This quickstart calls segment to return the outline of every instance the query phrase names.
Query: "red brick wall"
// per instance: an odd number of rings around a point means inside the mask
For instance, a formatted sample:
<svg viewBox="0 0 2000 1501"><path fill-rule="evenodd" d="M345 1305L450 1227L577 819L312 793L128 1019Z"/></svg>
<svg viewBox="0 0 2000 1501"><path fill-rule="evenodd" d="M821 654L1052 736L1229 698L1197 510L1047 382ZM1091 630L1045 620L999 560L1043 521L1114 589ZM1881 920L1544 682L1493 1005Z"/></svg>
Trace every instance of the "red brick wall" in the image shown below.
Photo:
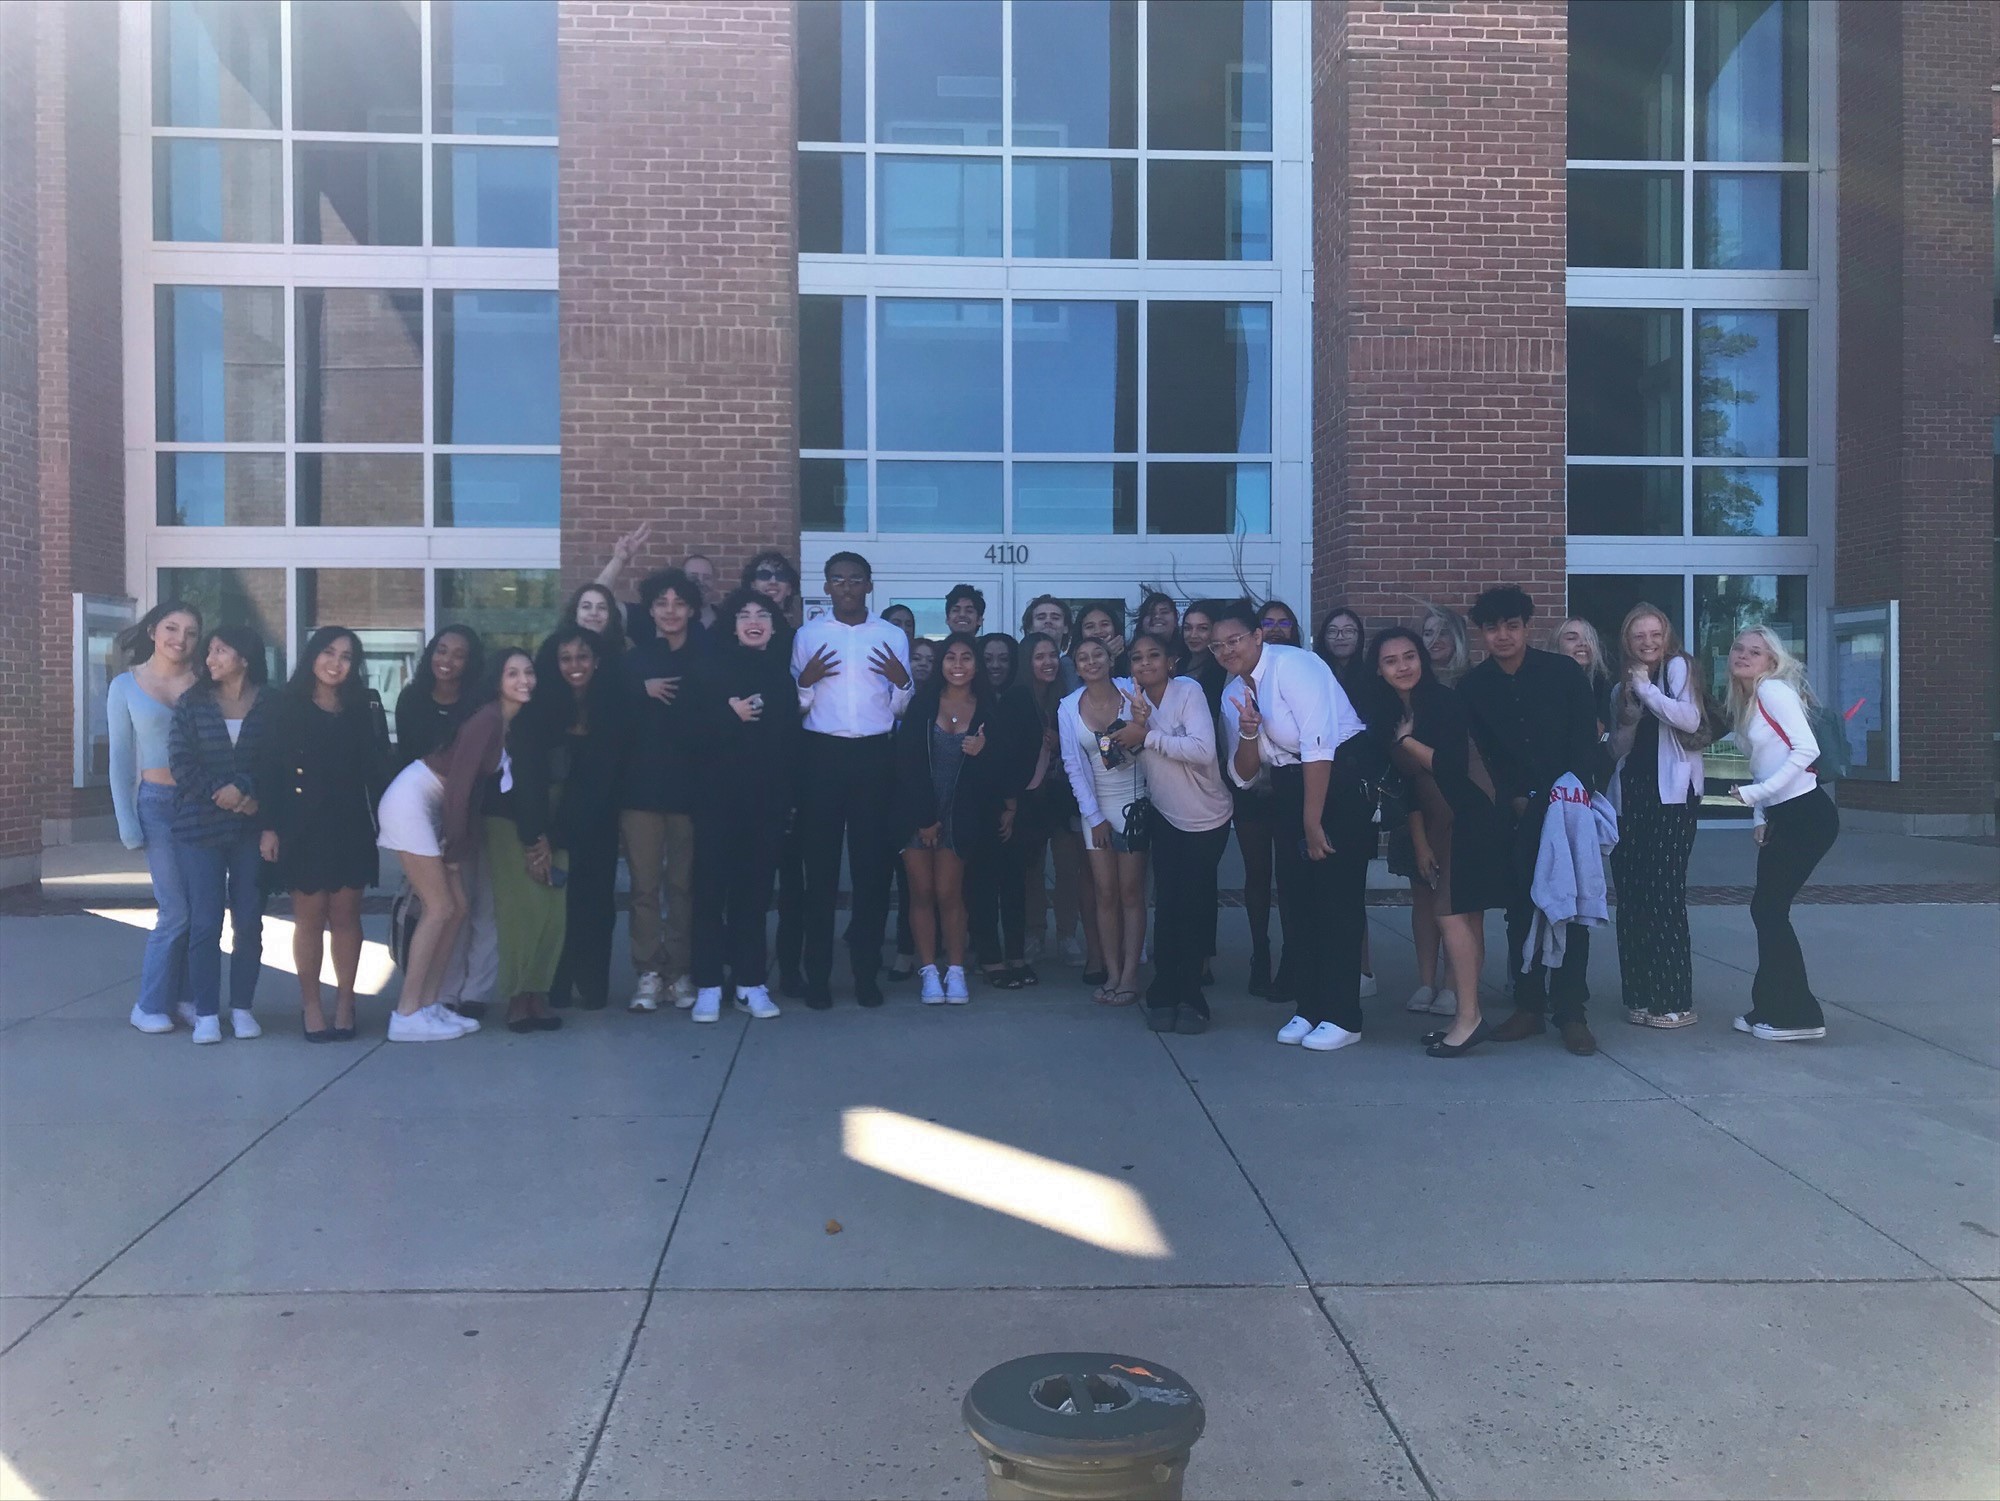
<svg viewBox="0 0 2000 1501"><path fill-rule="evenodd" d="M1840 8L1839 399L1837 597L1842 604L1901 599L1902 781L1894 785L1849 783L1842 799L1854 807L1932 814L1990 814L1994 806L1992 500L1990 121L2000 9L1981 0L1911 0L1903 5L1845 5Z"/></svg>
<svg viewBox="0 0 2000 1501"><path fill-rule="evenodd" d="M617 536L645 519L655 523L654 540L635 568L662 566L693 550L709 553L728 577L760 546L797 552L793 16L790 0L675 0L671 4L565 0L559 12L561 344L563 416L562 572L571 584L596 574Z"/></svg>
<svg viewBox="0 0 2000 1501"><path fill-rule="evenodd" d="M1345 600L1376 624L1417 619L1412 594L1462 609L1486 585L1518 582L1554 617L1565 602L1566 4L1556 0L1316 0L1313 20L1314 200L1314 613Z"/></svg>

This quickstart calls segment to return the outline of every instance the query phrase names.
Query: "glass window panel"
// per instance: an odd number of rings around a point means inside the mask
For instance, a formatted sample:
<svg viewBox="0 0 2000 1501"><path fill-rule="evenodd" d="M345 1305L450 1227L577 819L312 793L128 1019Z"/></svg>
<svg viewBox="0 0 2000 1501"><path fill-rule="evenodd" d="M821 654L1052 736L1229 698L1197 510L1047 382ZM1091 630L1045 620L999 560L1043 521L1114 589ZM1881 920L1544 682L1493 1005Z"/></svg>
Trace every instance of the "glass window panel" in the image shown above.
<svg viewBox="0 0 2000 1501"><path fill-rule="evenodd" d="M1136 164L1131 160L1055 159L1016 158L1013 164L1013 254L1018 257L1085 259L1132 259L1136 257Z"/></svg>
<svg viewBox="0 0 2000 1501"><path fill-rule="evenodd" d="M1721 161L1805 161L1807 157L1807 6L1803 0L1704 0L1695 6L1696 151L1698 159Z"/></svg>
<svg viewBox="0 0 2000 1501"><path fill-rule="evenodd" d="M880 461L877 480L878 530L884 533L998 533L1003 526L1002 467L998 462Z"/></svg>
<svg viewBox="0 0 2000 1501"><path fill-rule="evenodd" d="M1016 146L1069 148L1136 147L1136 59L1137 7L1133 0L1067 0L1063 3L1016 4L1013 11L1013 141Z"/></svg>
<svg viewBox="0 0 2000 1501"><path fill-rule="evenodd" d="M1157 260L1262 261L1271 260L1271 169L1268 165L1191 160L1156 160L1149 162L1148 257Z"/></svg>
<svg viewBox="0 0 2000 1501"><path fill-rule="evenodd" d="M1137 448L1137 304L1130 301L1018 301L1014 303L1013 398L1014 448L1018 451L1073 453L1134 452Z"/></svg>
<svg viewBox="0 0 2000 1501"><path fill-rule="evenodd" d="M1568 265L1578 267L1678 268L1682 263L1681 176L1677 173L1582 171L1568 172Z"/></svg>
<svg viewBox="0 0 2000 1501"><path fill-rule="evenodd" d="M2000 146L1995 146L1992 155L1993 204L1993 220L1994 230L1993 249L1994 333L2000 337ZM2000 662L2000 656L1996 656L1996 662Z"/></svg>
<svg viewBox="0 0 2000 1501"><path fill-rule="evenodd" d="M438 0L432 14L434 128L440 133L494 135L557 135L557 8L555 0Z"/></svg>
<svg viewBox="0 0 2000 1501"><path fill-rule="evenodd" d="M302 245L418 245L422 243L421 147L414 144L379 145L364 143L299 142L295 145L294 180L296 201L295 238Z"/></svg>
<svg viewBox="0 0 2000 1501"><path fill-rule="evenodd" d="M1695 635L1690 642L1691 652L1709 667L1709 687L1721 697L1727 694L1727 659L1733 639L1742 629L1761 624L1771 627L1790 652L1803 660L1807 657L1807 580L1803 575L1737 574L1694 576Z"/></svg>
<svg viewBox="0 0 2000 1501"><path fill-rule="evenodd" d="M560 523L560 457L556 455L441 454L435 457L434 523L440 527L554 528Z"/></svg>
<svg viewBox="0 0 2000 1501"><path fill-rule="evenodd" d="M1263 453L1271 450L1271 310L1268 304L1152 300L1148 305L1148 444L1154 452L1201 453Z"/></svg>
<svg viewBox="0 0 2000 1501"><path fill-rule="evenodd" d="M373 132L417 132L421 127L421 69L418 13L415 0L292 0L293 128L304 131Z"/></svg>
<svg viewBox="0 0 2000 1501"><path fill-rule="evenodd" d="M1568 310L1568 451L1574 455L1641 456L1678 456L1682 449L1681 312L1677 309L1642 309L1573 307Z"/></svg>
<svg viewBox="0 0 2000 1501"><path fill-rule="evenodd" d="M278 442L284 439L284 386L283 291L277 288L162 286L156 288L156 437L163 442Z"/></svg>
<svg viewBox="0 0 2000 1501"><path fill-rule="evenodd" d="M1573 535L1674 536L1683 535L1683 472L1680 466L1624 465L1620 466L1576 464L1568 468L1568 532Z"/></svg>
<svg viewBox="0 0 2000 1501"><path fill-rule="evenodd" d="M1667 613L1676 632L1685 642L1684 577L1679 574L1571 574L1568 580L1568 614L1587 620L1596 627L1602 640L1615 651L1624 619L1631 609L1643 602Z"/></svg>
<svg viewBox="0 0 2000 1501"><path fill-rule="evenodd" d="M154 141L154 239L164 241L227 243L274 243L282 240L282 165L277 142L175 138Z"/></svg>
<svg viewBox="0 0 2000 1501"><path fill-rule="evenodd" d="M441 146L436 148L434 240L440 246L553 248L556 242L557 156L554 148L527 147Z"/></svg>
<svg viewBox="0 0 2000 1501"><path fill-rule="evenodd" d="M799 418L801 447L808 449L863 449L867 448L866 307L864 298L806 295L799 298Z"/></svg>
<svg viewBox="0 0 2000 1501"><path fill-rule="evenodd" d="M799 0L796 10L797 103L799 141L859 142L865 139L865 11L863 0Z"/></svg>
<svg viewBox="0 0 2000 1501"><path fill-rule="evenodd" d="M1130 462L1098 463L1016 463L1013 470L1014 499L1012 529L1014 535L1056 534L1110 536L1129 536L1137 533L1138 496L1137 464Z"/></svg>
<svg viewBox="0 0 2000 1501"><path fill-rule="evenodd" d="M1678 160L1683 154L1682 108L1684 92L1683 7L1675 0L1592 0L1570 7L1568 37L1568 156L1580 160Z"/></svg>
<svg viewBox="0 0 2000 1501"><path fill-rule="evenodd" d="M1809 183L1805 173L1700 173L1696 174L1695 254L1697 267L1705 269L1805 269L1807 265L1807 210Z"/></svg>
<svg viewBox="0 0 2000 1501"><path fill-rule="evenodd" d="M998 300L883 299L877 300L876 391L877 447L884 450L956 452L998 452L1002 446L1002 317Z"/></svg>
<svg viewBox="0 0 2000 1501"><path fill-rule="evenodd" d="M300 288L298 294L296 372L298 441L310 443L415 443L423 440L423 332L422 293L414 290Z"/></svg>
<svg viewBox="0 0 2000 1501"><path fill-rule="evenodd" d="M553 291L441 291L436 292L434 319L436 339L435 441L440 444L554 445L560 441L559 362L557 344L557 293Z"/></svg>
<svg viewBox="0 0 2000 1501"><path fill-rule="evenodd" d="M1268 464L1188 463L1150 463L1147 467L1147 530L1149 534L1268 534L1271 529L1271 470Z"/></svg>
<svg viewBox="0 0 2000 1501"><path fill-rule="evenodd" d="M465 624L481 636L489 658L502 647L516 646L533 652L548 634L563 604L558 569L438 569L435 574L437 626Z"/></svg>
<svg viewBox="0 0 2000 1501"><path fill-rule="evenodd" d="M797 157L798 231L800 253L859 254L866 253L865 157L860 153L800 152Z"/></svg>
<svg viewBox="0 0 2000 1501"><path fill-rule="evenodd" d="M266 454L177 452L156 454L156 521L159 526L282 526L285 521L284 462L282 455Z"/></svg>
<svg viewBox="0 0 2000 1501"><path fill-rule="evenodd" d="M1696 453L1701 456L1803 457L1806 451L1807 313L1803 310L1777 311L1697 311L1695 315L1696 363Z"/></svg>
<svg viewBox="0 0 2000 1501"><path fill-rule="evenodd" d="M1695 531L1698 536L1804 536L1806 532L1807 470L1799 468L1702 467L1694 469Z"/></svg>
<svg viewBox="0 0 2000 1501"><path fill-rule="evenodd" d="M878 0L875 15L877 140L886 144L1001 145L1001 6L998 0Z"/></svg>
<svg viewBox="0 0 2000 1501"><path fill-rule="evenodd" d="M998 158L885 157L879 158L877 252L889 255L961 256L997 257L1002 254L1002 167Z"/></svg>
<svg viewBox="0 0 2000 1501"><path fill-rule="evenodd" d="M800 461L801 529L807 532L855 533L868 531L866 461L826 458L805 458Z"/></svg>
<svg viewBox="0 0 2000 1501"><path fill-rule="evenodd" d="M312 633L323 626L342 626L353 631L362 644L367 682L389 707L408 682L424 643L424 575L422 569L302 568L296 574L297 638L303 651Z"/></svg>
<svg viewBox="0 0 2000 1501"><path fill-rule="evenodd" d="M222 625L243 625L255 629L267 645L272 677L281 682L286 671L285 572L283 568L160 568L157 573L158 599L180 599L201 611L204 629L211 630Z"/></svg>
<svg viewBox="0 0 2000 1501"><path fill-rule="evenodd" d="M424 513L423 458L417 454L311 453L298 455L295 496L297 523L301 526L422 526Z"/></svg>
<svg viewBox="0 0 2000 1501"><path fill-rule="evenodd" d="M154 124L169 126L274 129L279 125L280 41L279 8L275 0L154 0L152 34Z"/></svg>
<svg viewBox="0 0 2000 1501"><path fill-rule="evenodd" d="M1272 149L1271 71L1271 11L1269 0L1207 0L1151 6L1148 13L1148 142L1155 150L1268 151Z"/></svg>

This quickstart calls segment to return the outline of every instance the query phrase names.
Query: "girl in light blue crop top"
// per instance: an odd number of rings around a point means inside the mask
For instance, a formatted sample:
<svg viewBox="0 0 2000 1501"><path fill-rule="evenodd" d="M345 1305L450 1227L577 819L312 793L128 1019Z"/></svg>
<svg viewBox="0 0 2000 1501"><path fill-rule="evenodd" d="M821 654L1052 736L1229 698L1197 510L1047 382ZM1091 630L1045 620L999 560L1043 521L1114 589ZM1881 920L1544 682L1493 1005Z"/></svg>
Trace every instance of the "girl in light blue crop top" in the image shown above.
<svg viewBox="0 0 2000 1501"><path fill-rule="evenodd" d="M108 695L111 791L120 838L127 849L140 849L145 843L138 812L138 794L143 772L168 767L168 737L174 710L140 685L131 670L112 680Z"/></svg>

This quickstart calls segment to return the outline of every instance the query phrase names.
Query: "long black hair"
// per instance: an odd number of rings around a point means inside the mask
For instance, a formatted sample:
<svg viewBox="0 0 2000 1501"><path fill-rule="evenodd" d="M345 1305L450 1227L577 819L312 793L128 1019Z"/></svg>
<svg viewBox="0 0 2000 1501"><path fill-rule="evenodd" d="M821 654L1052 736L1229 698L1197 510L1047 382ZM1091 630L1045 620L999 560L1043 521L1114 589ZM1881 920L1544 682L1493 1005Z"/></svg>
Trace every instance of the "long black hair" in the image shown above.
<svg viewBox="0 0 2000 1501"><path fill-rule="evenodd" d="M551 732L566 733L577 721L579 707L576 694L562 674L559 661L563 647L581 641L593 654L597 666L585 691L583 707L587 726L602 725L600 709L613 689L602 635L572 622L560 626L541 643L533 661L537 678L529 706Z"/></svg>
<svg viewBox="0 0 2000 1501"><path fill-rule="evenodd" d="M245 681L249 686L262 688L269 680L267 649L261 635L252 627L245 625L223 625L209 632L201 644L196 680L189 692L211 694L217 685L207 669L208 650L213 643L220 641L242 658L246 663Z"/></svg>
<svg viewBox="0 0 2000 1501"><path fill-rule="evenodd" d="M975 652L981 675L985 675L986 670L985 661L988 647L996 643L1002 645L1008 653L1009 663L1006 679L995 691L1003 694L1021 681L1022 667L1019 645L1011 635L997 631L978 636Z"/></svg>
<svg viewBox="0 0 2000 1501"><path fill-rule="evenodd" d="M166 617L183 612L192 616L196 623L196 635L201 633L203 618L198 608L178 598L170 598L157 604L135 623L118 634L114 642L114 649L132 666L148 661L156 649L151 633Z"/></svg>
<svg viewBox="0 0 2000 1501"><path fill-rule="evenodd" d="M425 647L412 676L411 684L424 697L431 698L436 681L433 665L434 654L446 637L456 636L466 643L467 659L461 679L461 696L469 698L476 692L484 667L484 647L480 636L467 625L454 624L443 627Z"/></svg>
<svg viewBox="0 0 2000 1501"><path fill-rule="evenodd" d="M975 700L975 717L990 713L997 700L997 695L986 678L978 639L967 633L953 633L936 644L936 663L929 678L917 689L905 719L918 724L934 723L945 686L943 663L946 654L955 646L962 645L972 654L975 669L968 687Z"/></svg>
<svg viewBox="0 0 2000 1501"><path fill-rule="evenodd" d="M1344 604L1334 606L1323 614L1315 630L1311 648L1333 671L1344 687L1353 689L1357 670L1368 660L1365 654L1368 643L1365 622L1358 612ZM1356 649L1344 666L1335 660L1326 646L1326 633L1333 621L1343 616L1354 621L1357 633Z"/></svg>
<svg viewBox="0 0 2000 1501"><path fill-rule="evenodd" d="M608 620L606 629L600 634L602 645L601 659L615 658L623 653L628 644L624 622L625 608L610 587L592 580L580 586L570 597L561 615L558 626L576 624L578 607L584 594L593 590L602 594L608 603ZM493 696L497 696L497 681Z"/></svg>
<svg viewBox="0 0 2000 1501"><path fill-rule="evenodd" d="M1064 695L1064 680L1061 670L1062 652L1061 643L1045 632L1030 631L1022 637L1016 680L1031 696L1045 725L1054 723L1056 707ZM1056 677L1045 685L1033 675L1032 665L1035 649L1042 643L1050 644L1057 654L1058 670Z"/></svg>
<svg viewBox="0 0 2000 1501"><path fill-rule="evenodd" d="M483 707L499 700L501 683L508 663L517 656L528 660L532 668L534 664L534 655L523 647L509 645L501 648L486 662L483 676L477 687L476 706Z"/></svg>
<svg viewBox="0 0 2000 1501"><path fill-rule="evenodd" d="M367 658L359 637L348 627L324 626L315 630L304 646L286 687L287 695L309 702L313 699L317 681L313 671L317 658L337 641L344 638L349 642L352 654L349 673L337 690L341 712L367 708L370 693L366 676Z"/></svg>
<svg viewBox="0 0 2000 1501"><path fill-rule="evenodd" d="M1376 737L1386 743L1404 714L1402 701L1396 690L1380 675L1380 657L1386 645L1403 641L1415 647L1421 673L1410 694L1410 711L1420 739L1429 725L1429 712L1440 696L1450 691L1436 673L1420 633L1406 627L1393 626L1380 631L1367 647L1365 681L1354 684L1354 705Z"/></svg>

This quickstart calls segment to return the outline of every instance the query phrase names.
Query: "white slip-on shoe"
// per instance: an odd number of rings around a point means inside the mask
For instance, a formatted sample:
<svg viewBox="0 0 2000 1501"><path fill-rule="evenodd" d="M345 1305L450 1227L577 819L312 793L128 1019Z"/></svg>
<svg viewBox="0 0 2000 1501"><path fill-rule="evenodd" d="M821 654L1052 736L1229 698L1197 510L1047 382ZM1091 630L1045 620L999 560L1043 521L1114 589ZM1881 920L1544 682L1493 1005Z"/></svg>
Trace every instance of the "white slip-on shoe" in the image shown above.
<svg viewBox="0 0 2000 1501"><path fill-rule="evenodd" d="M430 1015L433 1021L442 1026L449 1027L463 1036L480 1030L480 1024L474 1019L460 1015L440 1003L434 1003L422 1009Z"/></svg>
<svg viewBox="0 0 2000 1501"><path fill-rule="evenodd" d="M1333 1051L1358 1043L1363 1035L1359 1032L1346 1030L1331 1022L1322 1022L1312 1029L1309 1034L1300 1039L1300 1047L1315 1051Z"/></svg>
<svg viewBox="0 0 2000 1501"><path fill-rule="evenodd" d="M230 1012L231 1032L236 1039L249 1039L261 1036L262 1029L251 1010L242 1008L232 1008Z"/></svg>
<svg viewBox="0 0 2000 1501"><path fill-rule="evenodd" d="M397 1011L391 1013L388 1021L387 1038L391 1042L423 1043L456 1040L467 1034L454 1025L439 1021L427 1007L408 1014Z"/></svg>
<svg viewBox="0 0 2000 1501"><path fill-rule="evenodd" d="M743 1011L755 1019L770 1019L781 1015L781 1009L771 998L765 985L757 985L738 989L734 1002L736 1009Z"/></svg>
<svg viewBox="0 0 2000 1501"><path fill-rule="evenodd" d="M947 969L944 976L944 998L948 1004L959 1005L966 1004L970 998L965 972L961 966L954 965Z"/></svg>
<svg viewBox="0 0 2000 1501"><path fill-rule="evenodd" d="M135 1029L150 1035L169 1033L174 1030L174 1022L172 1017L166 1014L150 1013L143 1010L135 1003L130 1015L130 1025Z"/></svg>
<svg viewBox="0 0 2000 1501"><path fill-rule="evenodd" d="M1429 1008L1431 1014L1443 1016L1457 1016L1458 1002L1454 989L1446 988L1436 992Z"/></svg>
<svg viewBox="0 0 2000 1501"><path fill-rule="evenodd" d="M658 1010L663 981L660 975L652 971L639 976L634 993L628 1004L628 1010L635 1012L653 1012Z"/></svg>
<svg viewBox="0 0 2000 1501"><path fill-rule="evenodd" d="M947 997L936 965L924 965L920 971L920 1001L927 1005L943 1005Z"/></svg>
<svg viewBox="0 0 2000 1501"><path fill-rule="evenodd" d="M1406 1010L1412 1013L1429 1014L1436 992L1432 986L1419 985L1411 994L1405 1004Z"/></svg>
<svg viewBox="0 0 2000 1501"><path fill-rule="evenodd" d="M700 988L691 1001L691 1020L698 1023L711 1023L719 1020L721 1005L721 986L706 986ZM677 995L676 1006L680 1005Z"/></svg>
<svg viewBox="0 0 2000 1501"><path fill-rule="evenodd" d="M1823 1039L1827 1034L1824 1026L1800 1028L1780 1028L1764 1023L1755 1023L1750 1028L1751 1034L1760 1040L1782 1042Z"/></svg>
<svg viewBox="0 0 2000 1501"><path fill-rule="evenodd" d="M1314 1025L1299 1015L1295 1015L1280 1028L1276 1035L1276 1040L1282 1044L1298 1044L1314 1030Z"/></svg>
<svg viewBox="0 0 2000 1501"><path fill-rule="evenodd" d="M182 1024L191 1028L196 1026L199 1018L196 1008L192 1002L181 1001L174 1004L173 1011L175 1018Z"/></svg>
<svg viewBox="0 0 2000 1501"><path fill-rule="evenodd" d="M1359 996L1364 999L1376 997L1379 992L1379 985L1377 979L1373 973L1364 971L1361 976L1359 986Z"/></svg>
<svg viewBox="0 0 2000 1501"><path fill-rule="evenodd" d="M219 1014L208 1016L197 1016L193 1029L193 1042L199 1045L214 1044L222 1042L222 1036Z"/></svg>
<svg viewBox="0 0 2000 1501"><path fill-rule="evenodd" d="M698 998L697 989L689 976L684 975L675 979L669 988L675 1007L679 1009L687 1009L696 1006Z"/></svg>

